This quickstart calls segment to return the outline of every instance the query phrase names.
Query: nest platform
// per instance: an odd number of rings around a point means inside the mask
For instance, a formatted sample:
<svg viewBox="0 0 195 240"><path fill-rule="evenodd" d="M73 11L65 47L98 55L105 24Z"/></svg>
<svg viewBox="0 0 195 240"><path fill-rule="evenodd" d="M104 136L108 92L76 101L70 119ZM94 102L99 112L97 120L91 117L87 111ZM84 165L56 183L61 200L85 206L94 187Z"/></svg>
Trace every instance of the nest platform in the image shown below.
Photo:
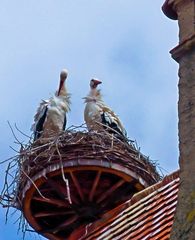
<svg viewBox="0 0 195 240"><path fill-rule="evenodd" d="M134 145L125 141L124 142L105 132L100 133L88 132L89 133L67 131L61 135L43 142L37 141L21 151L20 165L20 175L18 187L17 205L23 213L29 224L39 233L52 240L62 240L67 239L74 230L83 224L87 224L101 218L102 214L129 199L137 192L159 181L160 177L154 165L135 148Z"/></svg>

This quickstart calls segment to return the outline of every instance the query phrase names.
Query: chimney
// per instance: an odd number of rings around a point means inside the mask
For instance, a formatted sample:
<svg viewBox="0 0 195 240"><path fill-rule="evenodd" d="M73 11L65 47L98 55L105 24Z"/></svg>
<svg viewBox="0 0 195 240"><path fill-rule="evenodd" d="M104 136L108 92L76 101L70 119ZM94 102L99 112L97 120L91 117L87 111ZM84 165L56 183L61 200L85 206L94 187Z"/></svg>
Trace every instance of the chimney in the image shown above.
<svg viewBox="0 0 195 240"><path fill-rule="evenodd" d="M180 171L180 184L177 207L172 232L170 240L187 239L195 239L195 166L195 0L166 0L162 8L165 15L171 19L178 20L179 28L179 44L172 50L170 52L172 56L179 64L179 85L178 83L179 93L178 111L179 119L179 148L180 154L179 159Z"/></svg>

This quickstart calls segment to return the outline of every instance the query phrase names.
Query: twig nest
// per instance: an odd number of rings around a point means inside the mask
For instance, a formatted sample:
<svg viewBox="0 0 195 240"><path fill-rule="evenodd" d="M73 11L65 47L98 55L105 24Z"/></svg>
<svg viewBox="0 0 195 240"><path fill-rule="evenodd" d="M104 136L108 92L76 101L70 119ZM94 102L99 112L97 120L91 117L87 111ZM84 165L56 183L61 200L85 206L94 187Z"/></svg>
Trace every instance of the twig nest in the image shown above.
<svg viewBox="0 0 195 240"><path fill-rule="evenodd" d="M124 141L118 139L114 136L105 131L99 132L84 132L80 131L78 132L70 130L65 132L59 136L46 139L40 139L28 146L21 153L22 164L21 165L21 175L19 187L21 191L27 182L31 182L31 179L36 178L35 176L48 173L59 169L68 167L91 166L95 166L111 168L115 168L128 174L128 170L131 177L134 177L141 180L141 184L146 187L153 184L161 179L159 173L157 172L155 164L150 161L149 158L140 153L131 141L124 139Z"/></svg>

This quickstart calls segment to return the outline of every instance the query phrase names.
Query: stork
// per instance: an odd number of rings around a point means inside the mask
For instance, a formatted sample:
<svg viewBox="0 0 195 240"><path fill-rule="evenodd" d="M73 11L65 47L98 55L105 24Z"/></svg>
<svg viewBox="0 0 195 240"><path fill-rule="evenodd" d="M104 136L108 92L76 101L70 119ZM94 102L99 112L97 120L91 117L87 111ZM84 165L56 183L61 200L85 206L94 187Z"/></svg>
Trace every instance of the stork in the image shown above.
<svg viewBox="0 0 195 240"><path fill-rule="evenodd" d="M116 134L118 138L125 137L127 136L126 131L117 115L107 106L106 105L102 99L102 95L101 94L100 89L97 89L97 86L102 83L100 80L96 79L92 79L90 82L90 90L89 94L85 97L84 97L86 105L85 107L84 114L84 119L89 130L95 130L97 131L103 129L107 129L107 131L111 133Z"/></svg>
<svg viewBox="0 0 195 240"><path fill-rule="evenodd" d="M60 74L60 81L58 91L56 91L55 95L48 100L42 100L37 110L37 112L34 117L34 123L31 128L31 129L34 133L34 140L36 140L41 137L45 137L46 138L56 134L58 134L62 131L65 130L67 119L66 115L69 110L70 112L70 95L67 91L66 87L65 86L65 80L67 79L68 73L66 69L63 69Z"/></svg>

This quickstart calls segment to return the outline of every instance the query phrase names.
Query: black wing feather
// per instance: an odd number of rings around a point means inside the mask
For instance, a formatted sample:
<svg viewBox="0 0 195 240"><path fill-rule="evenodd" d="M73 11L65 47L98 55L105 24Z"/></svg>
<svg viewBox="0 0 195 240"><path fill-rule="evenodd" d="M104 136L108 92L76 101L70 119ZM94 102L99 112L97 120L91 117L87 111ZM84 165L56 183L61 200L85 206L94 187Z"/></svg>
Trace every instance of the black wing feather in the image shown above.
<svg viewBox="0 0 195 240"><path fill-rule="evenodd" d="M67 122L67 118L65 113L64 115L64 119L63 128L63 132L65 130Z"/></svg>
<svg viewBox="0 0 195 240"><path fill-rule="evenodd" d="M108 131L108 132L113 133L117 134L116 133L116 132L123 136L123 134L120 129L119 129L117 124L115 122L111 122L109 118L110 117L107 117L105 112L104 111L101 115L102 124L107 125L104 127L106 130L106 126L108 126L108 127L113 129L115 131L109 130Z"/></svg>
<svg viewBox="0 0 195 240"><path fill-rule="evenodd" d="M43 126L47 115L48 108L46 105L43 116L40 118L36 125L35 131L34 134L34 141L38 139L40 137L43 130Z"/></svg>

